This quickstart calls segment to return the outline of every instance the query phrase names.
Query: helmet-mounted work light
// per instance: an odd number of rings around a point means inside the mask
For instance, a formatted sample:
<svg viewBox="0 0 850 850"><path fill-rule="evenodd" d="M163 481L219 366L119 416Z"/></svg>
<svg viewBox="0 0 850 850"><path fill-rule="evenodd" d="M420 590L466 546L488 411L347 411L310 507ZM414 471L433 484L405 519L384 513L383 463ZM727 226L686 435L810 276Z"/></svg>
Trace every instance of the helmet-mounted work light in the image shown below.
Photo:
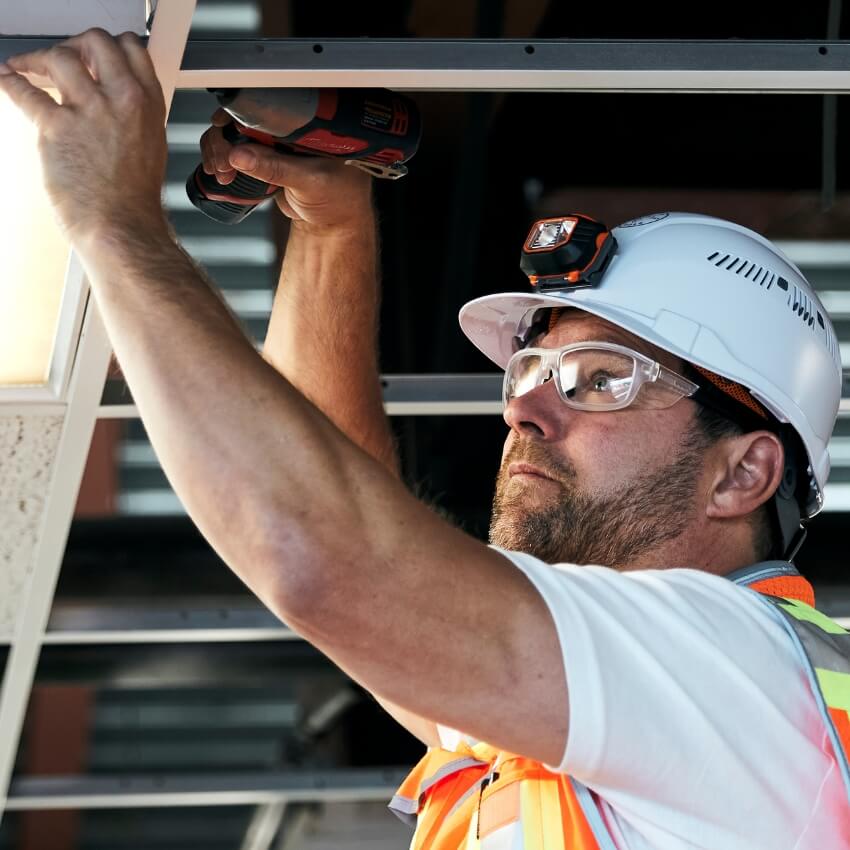
<svg viewBox="0 0 850 850"><path fill-rule="evenodd" d="M617 241L605 225L585 216L576 214L570 216L539 220L532 227L523 247L520 268L528 275L531 285L543 292L596 286L616 251Z"/></svg>

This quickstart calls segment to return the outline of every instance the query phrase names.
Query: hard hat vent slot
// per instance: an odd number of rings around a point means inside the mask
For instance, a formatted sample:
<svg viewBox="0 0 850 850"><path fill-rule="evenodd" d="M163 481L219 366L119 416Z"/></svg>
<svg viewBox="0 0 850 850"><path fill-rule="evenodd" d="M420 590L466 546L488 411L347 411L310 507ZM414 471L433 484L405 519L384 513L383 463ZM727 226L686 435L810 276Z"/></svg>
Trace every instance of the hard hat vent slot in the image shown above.
<svg viewBox="0 0 850 850"><path fill-rule="evenodd" d="M813 304L810 298L801 290L795 285L792 292L788 296L787 303L796 314L810 327L814 325L815 317Z"/></svg>
<svg viewBox="0 0 850 850"><path fill-rule="evenodd" d="M756 284L766 290L770 290L775 284L777 289L787 293L786 304L799 319L817 334L824 333L826 345L833 357L837 356L837 343L829 330L823 317L817 309L811 296L797 286L768 268L741 256L732 255L721 251L716 251L705 258L714 266Z"/></svg>
<svg viewBox="0 0 850 850"><path fill-rule="evenodd" d="M778 277L768 269L746 258L724 254L718 251L708 256L707 260L717 267L732 272L756 283L769 289Z"/></svg>
<svg viewBox="0 0 850 850"><path fill-rule="evenodd" d="M827 347L836 362L841 365L840 349L831 325L827 325L824 329L826 339ZM820 313L818 313L819 324L821 324L822 320Z"/></svg>

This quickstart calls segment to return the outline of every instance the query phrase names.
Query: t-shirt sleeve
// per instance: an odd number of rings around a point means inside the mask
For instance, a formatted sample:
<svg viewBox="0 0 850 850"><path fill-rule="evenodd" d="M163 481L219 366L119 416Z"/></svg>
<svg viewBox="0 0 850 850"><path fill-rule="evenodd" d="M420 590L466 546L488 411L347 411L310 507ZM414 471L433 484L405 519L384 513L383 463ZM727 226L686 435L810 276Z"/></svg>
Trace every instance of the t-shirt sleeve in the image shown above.
<svg viewBox="0 0 850 850"><path fill-rule="evenodd" d="M500 551L521 569L541 594L553 618L561 647L569 695L569 731L562 762L551 769L568 773L604 798L649 836L668 812L709 812L721 846L740 846L722 842L725 822L731 827L759 811L785 812L792 822L782 828L804 829L801 795L811 790L813 800L834 768L823 725L805 669L778 613L755 593L723 578L695 570L680 569L622 572L595 566L549 565L524 554Z"/></svg>

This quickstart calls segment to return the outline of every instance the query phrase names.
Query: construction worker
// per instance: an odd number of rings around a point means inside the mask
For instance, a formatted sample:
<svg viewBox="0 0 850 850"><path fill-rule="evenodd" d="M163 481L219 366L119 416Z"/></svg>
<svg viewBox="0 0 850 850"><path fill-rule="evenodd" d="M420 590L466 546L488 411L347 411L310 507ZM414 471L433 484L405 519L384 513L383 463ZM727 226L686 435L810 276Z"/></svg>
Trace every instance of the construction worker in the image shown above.
<svg viewBox="0 0 850 850"><path fill-rule="evenodd" d="M497 486L490 548L463 534L418 502L400 483L378 389L375 352L375 234L366 178L329 162L294 162L258 148L229 151L213 130L204 141L206 167L225 177L234 167L285 187L278 202L294 221L264 358L258 356L208 282L174 241L159 202L166 156L161 93L146 52L135 38L90 31L57 47L14 58L0 70L0 88L38 124L47 187L58 216L86 268L99 308L155 449L179 497L214 548L270 608L368 689L430 748L392 802L399 814L417 819L414 848L688 848L830 850L849 847L850 655L847 632L813 609L811 588L787 560L800 538L800 520L819 509L829 465L826 447L838 405L841 372L835 337L827 315L799 271L763 238L731 223L663 213L594 234L595 252L560 253L557 281L541 251L578 245L579 217L539 226L525 244L537 291L480 298L461 311L462 328L505 372L505 418L510 430ZM62 95L62 106L28 84L26 71L48 76Z"/></svg>

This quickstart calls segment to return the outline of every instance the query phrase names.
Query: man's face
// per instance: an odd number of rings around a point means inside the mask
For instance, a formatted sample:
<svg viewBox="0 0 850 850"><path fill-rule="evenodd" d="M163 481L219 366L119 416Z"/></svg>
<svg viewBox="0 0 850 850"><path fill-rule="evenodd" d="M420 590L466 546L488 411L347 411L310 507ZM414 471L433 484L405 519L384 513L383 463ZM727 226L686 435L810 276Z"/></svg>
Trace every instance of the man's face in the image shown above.
<svg viewBox="0 0 850 850"><path fill-rule="evenodd" d="M695 422L695 405L687 399L661 410L630 408L608 412L589 412L570 409L560 398L552 380L508 403L504 417L510 427L496 484L490 533L491 542L504 548L526 552L551 563L599 564L622 569L653 564L652 550L681 536L694 516L695 498L703 468L703 455L707 442ZM675 371L681 371L681 361L608 322L578 310L566 310L552 330L534 345L551 349L582 341L605 341L625 345L657 360Z"/></svg>

